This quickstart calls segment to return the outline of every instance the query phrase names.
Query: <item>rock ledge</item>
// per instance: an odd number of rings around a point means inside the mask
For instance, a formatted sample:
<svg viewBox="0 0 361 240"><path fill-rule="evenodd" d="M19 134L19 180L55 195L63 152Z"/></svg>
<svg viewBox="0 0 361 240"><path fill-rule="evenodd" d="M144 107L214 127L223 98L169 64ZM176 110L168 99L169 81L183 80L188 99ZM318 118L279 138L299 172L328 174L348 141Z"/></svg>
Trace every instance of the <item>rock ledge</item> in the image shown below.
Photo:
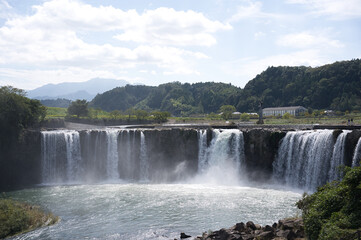
<svg viewBox="0 0 361 240"><path fill-rule="evenodd" d="M223 228L217 231L205 233L201 236L196 237L195 240L302 240L306 239L305 236L303 220L300 218L289 218L287 219L279 220L278 223L274 223L272 226L268 225L263 227L250 221L246 223L238 223L232 227L227 229Z"/></svg>

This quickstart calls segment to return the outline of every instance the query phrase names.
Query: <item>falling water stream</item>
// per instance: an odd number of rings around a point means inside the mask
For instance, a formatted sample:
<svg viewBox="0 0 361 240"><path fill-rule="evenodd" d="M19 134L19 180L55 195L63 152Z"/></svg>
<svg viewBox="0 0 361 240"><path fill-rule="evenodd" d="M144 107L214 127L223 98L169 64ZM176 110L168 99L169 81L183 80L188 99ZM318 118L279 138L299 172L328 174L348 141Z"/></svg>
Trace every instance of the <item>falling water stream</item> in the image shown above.
<svg viewBox="0 0 361 240"><path fill-rule="evenodd" d="M294 203L302 196L300 192L290 191L283 187L260 185L252 186L245 182L245 154L243 133L239 130L197 130L198 152L197 172L192 175L188 175L189 168L179 167L188 165L183 161L172 170L169 166L156 172L167 171L184 177L171 182L158 182L151 161L159 165L160 155L150 143L146 130L108 128L104 130L70 131L42 131L42 175L43 183L40 187L8 193L11 197L37 204L59 216L61 220L59 224L14 237L14 239L173 239L179 237L180 232L185 232L194 236L199 235L203 232L231 226L238 222L253 221L260 224L271 224L285 217L291 217L298 214ZM349 132L344 130L335 140L331 130L303 131L288 132L281 142L273 168L274 179L279 183L294 187L311 190L323 183L340 178L337 166L344 163L343 154L346 136ZM360 158L361 144L359 139L354 155L354 159Z"/></svg>

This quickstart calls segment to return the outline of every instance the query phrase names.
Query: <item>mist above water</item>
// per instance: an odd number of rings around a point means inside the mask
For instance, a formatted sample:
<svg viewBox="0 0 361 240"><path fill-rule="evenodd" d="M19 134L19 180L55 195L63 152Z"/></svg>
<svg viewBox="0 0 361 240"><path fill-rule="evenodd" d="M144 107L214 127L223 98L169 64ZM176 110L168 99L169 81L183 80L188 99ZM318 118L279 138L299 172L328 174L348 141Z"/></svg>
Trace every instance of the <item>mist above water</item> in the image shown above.
<svg viewBox="0 0 361 240"><path fill-rule="evenodd" d="M240 131L235 129L229 130L221 130L215 129L212 133L212 139L208 147L207 130L202 130L198 131L199 152L198 157L198 173L196 177L192 179L193 182L198 183L229 185L240 185L243 169L245 162L243 133Z"/></svg>

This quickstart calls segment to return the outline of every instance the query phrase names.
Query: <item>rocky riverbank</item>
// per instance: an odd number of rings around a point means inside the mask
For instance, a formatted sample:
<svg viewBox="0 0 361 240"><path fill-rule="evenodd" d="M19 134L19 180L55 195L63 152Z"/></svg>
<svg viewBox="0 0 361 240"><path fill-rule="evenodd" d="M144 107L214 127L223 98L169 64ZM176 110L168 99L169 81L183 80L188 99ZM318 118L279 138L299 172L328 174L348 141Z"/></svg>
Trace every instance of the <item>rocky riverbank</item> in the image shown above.
<svg viewBox="0 0 361 240"><path fill-rule="evenodd" d="M232 227L227 229L223 228L217 231L211 232L206 232L201 235L193 239L196 240L302 240L306 239L305 236L303 220L300 218L290 218L281 220L271 226L267 225L263 227L250 221L246 223L238 223ZM191 238L182 232L180 239L189 239Z"/></svg>

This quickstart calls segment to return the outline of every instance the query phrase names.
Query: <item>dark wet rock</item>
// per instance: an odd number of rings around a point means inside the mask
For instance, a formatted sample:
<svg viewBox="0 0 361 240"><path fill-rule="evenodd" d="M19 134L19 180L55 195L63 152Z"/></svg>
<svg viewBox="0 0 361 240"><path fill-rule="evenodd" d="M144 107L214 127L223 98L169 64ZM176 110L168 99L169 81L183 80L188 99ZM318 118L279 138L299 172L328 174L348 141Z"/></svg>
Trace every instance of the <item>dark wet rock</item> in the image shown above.
<svg viewBox="0 0 361 240"><path fill-rule="evenodd" d="M265 231L274 231L274 228L268 225L267 225L262 229ZM276 224L276 226L277 226L277 225Z"/></svg>
<svg viewBox="0 0 361 240"><path fill-rule="evenodd" d="M240 222L228 229L223 228L218 231L216 231L209 233L203 233L202 237L197 237L197 239L202 240L255 240L253 239L262 240L305 240L305 235L304 230L303 219L294 218L290 219L286 219L280 220L277 225L275 222L272 226L268 225L263 227L250 221L246 223Z"/></svg>
<svg viewBox="0 0 361 240"><path fill-rule="evenodd" d="M183 231L180 235L181 240L182 239L189 238L192 236L185 234Z"/></svg>
<svg viewBox="0 0 361 240"><path fill-rule="evenodd" d="M246 223L246 227L252 229L252 230L256 230L257 228L255 224L251 221L249 221Z"/></svg>

